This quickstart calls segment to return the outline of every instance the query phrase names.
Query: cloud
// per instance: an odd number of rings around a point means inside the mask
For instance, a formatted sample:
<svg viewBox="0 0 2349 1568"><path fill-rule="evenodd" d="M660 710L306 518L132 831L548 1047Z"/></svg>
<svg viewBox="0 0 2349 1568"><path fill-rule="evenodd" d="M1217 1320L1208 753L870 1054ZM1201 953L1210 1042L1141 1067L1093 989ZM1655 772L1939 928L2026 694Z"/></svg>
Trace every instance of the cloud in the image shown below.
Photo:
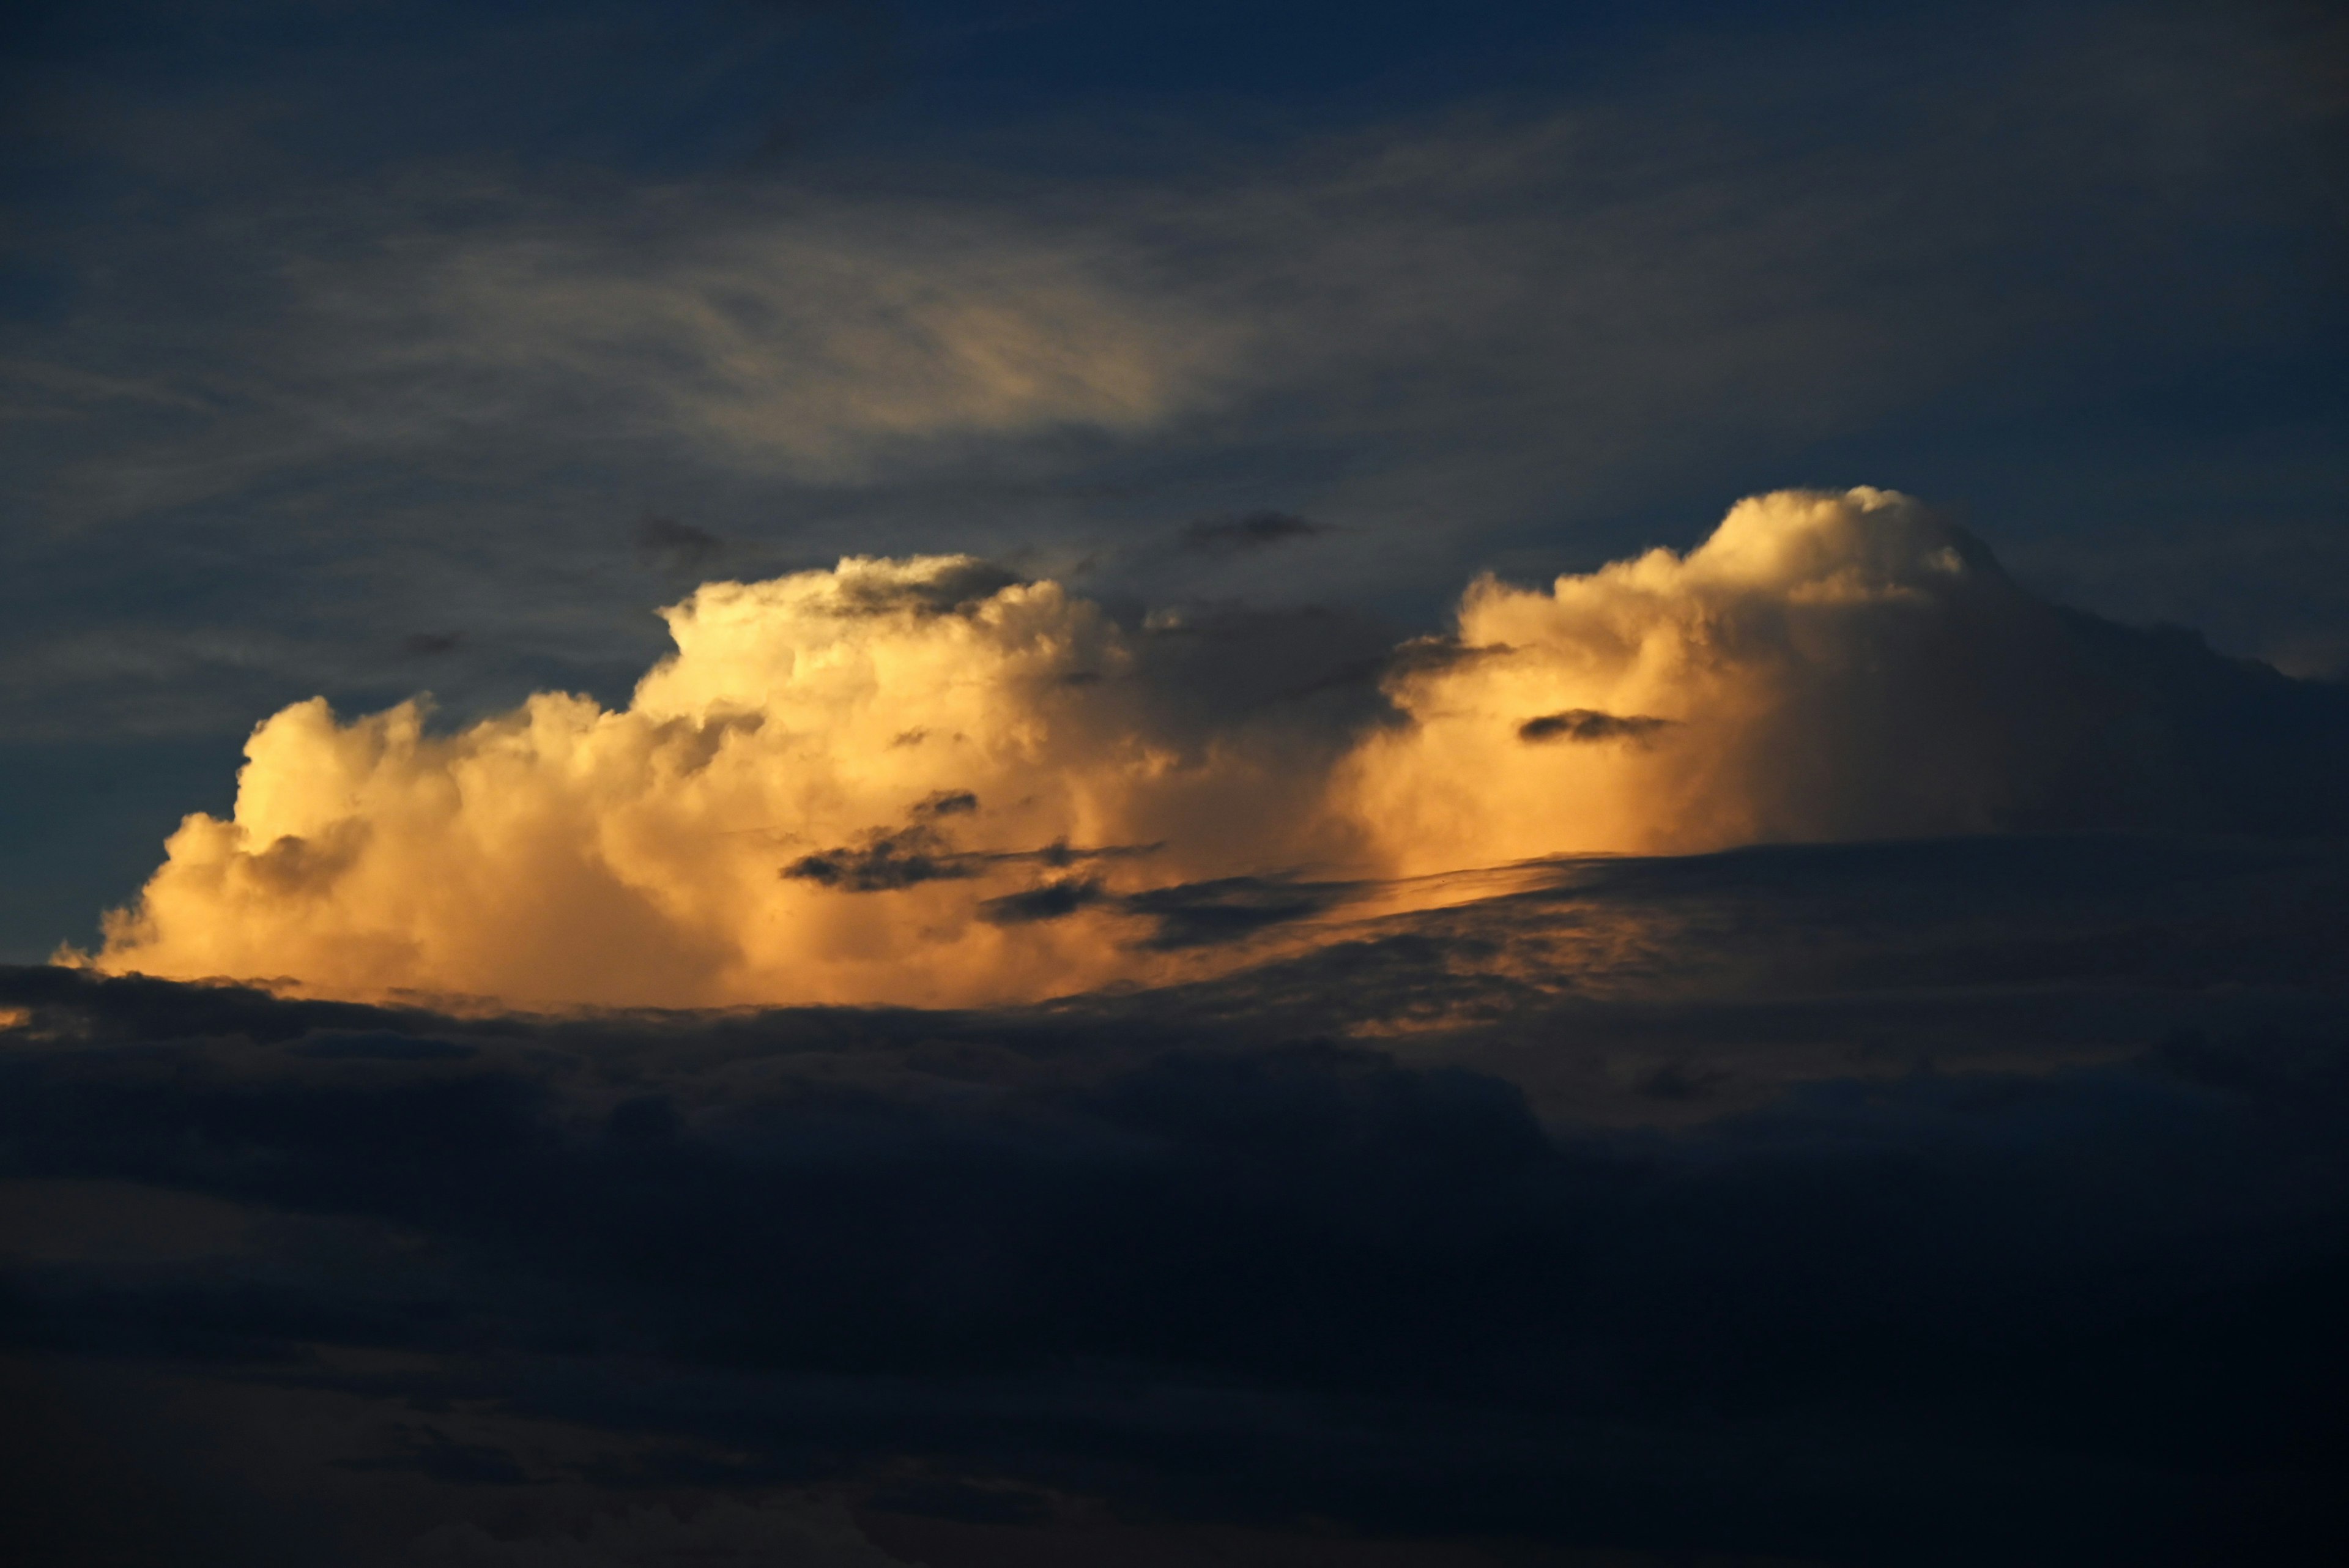
<svg viewBox="0 0 2349 1568"><path fill-rule="evenodd" d="M775 1564L782 1568L905 1568L901 1560L874 1547L839 1502L783 1497L722 1502L684 1518L663 1505L616 1510L592 1517L574 1532L522 1537L501 1536L472 1523L444 1525L419 1537L411 1549L413 1562L458 1568L644 1568L682 1561L730 1565Z"/></svg>
<svg viewBox="0 0 2349 1568"><path fill-rule="evenodd" d="M1574 709L1528 719L1517 728L1519 739L1532 744L1560 741L1586 742L1617 740L1638 741L1667 727L1672 722L1642 715L1619 716L1586 709Z"/></svg>
<svg viewBox="0 0 2349 1568"><path fill-rule="evenodd" d="M871 836L857 848L834 850L801 857L783 868L783 875L855 893L900 889L936 879L978 876L980 867L973 859L952 853L940 834L919 826Z"/></svg>
<svg viewBox="0 0 2349 1568"><path fill-rule="evenodd" d="M161 974L282 975L329 993L378 995L403 986L552 1002L700 1004L775 1000L951 1000L1046 993L1133 972L1119 935L1084 921L1009 927L978 916L988 877L1079 864L1157 881L1235 873L1274 857L1344 846L1348 829L1309 823L1315 770L1283 777L1288 741L1253 758L1240 743L1154 733L1125 686L1138 661L1129 637L1095 606L967 556L862 560L766 583L711 583L667 613L678 651L646 676L624 711L555 693L451 734L433 733L420 701L344 724L319 701L287 708L254 732L233 818L189 817L138 909L118 919L105 964Z"/></svg>
<svg viewBox="0 0 2349 1568"><path fill-rule="evenodd" d="M1184 529L1180 538L1184 548L1209 554L1251 553L1277 545L1321 535L1330 532L1330 525L1290 514L1273 511L1257 511L1232 519L1195 521Z"/></svg>
<svg viewBox="0 0 2349 1568"><path fill-rule="evenodd" d="M383 341L377 370L404 381L419 370L504 386L535 404L590 401L603 422L680 441L724 467L848 484L871 479L885 461L917 462L975 437L1012 438L1071 430L1143 431L1202 403L1236 336L1179 302L1143 296L1087 246L1049 244L949 202L836 203L819 221L749 212L712 224L700 210L669 211L677 237L647 252L630 227L575 233L558 245L536 233L469 233L427 242L428 258L398 293L380 296L405 319L398 341ZM393 323L352 321L343 301L334 310L369 340Z"/></svg>
<svg viewBox="0 0 2349 1568"><path fill-rule="evenodd" d="M1153 889L1129 896L1123 906L1127 911L1146 916L1158 923L1149 946L1167 950L1206 947L1244 939L1266 929L1304 919L1340 900L1346 889L1302 886L1246 876Z"/></svg>
<svg viewBox="0 0 2349 1568"><path fill-rule="evenodd" d="M2016 586L1981 543L1903 495L1863 488L1844 493L1786 492L1742 501L1703 545L1683 556L1661 549L1536 589L1483 578L1463 597L1454 640L1394 668L1387 689L1411 722L1371 735L1340 769L1339 798L1378 835L1394 869L1425 873L1563 851L1711 849L1734 844L2060 827L2237 826L2305 832L2337 831L2344 813L2302 792L2349 764L2349 712L2339 693L2048 606Z"/></svg>
<svg viewBox="0 0 2349 1568"><path fill-rule="evenodd" d="M285 709L254 732L233 818L188 817L137 906L109 916L101 967L178 976L280 977L324 993L377 997L404 987L544 1003L701 1005L793 1001L985 1002L1155 980L1239 961L1262 941L1335 940L1351 906L1449 895L1380 879L1451 875L1545 856L2047 828L2326 832L2349 812L2349 694L2226 661L2174 635L2135 633L2033 600L1975 541L1905 496L1865 489L1752 498L1686 556L1661 550L1534 590L1482 578L1464 595L1453 637L1404 643L1383 665L1390 708L1307 701L1327 676L1284 694L1264 650L1349 628L1309 618L1130 630L1094 604L970 556L862 559L761 583L709 583L666 613L678 651L646 675L623 710L553 693L452 733L434 733L420 701L343 723L319 701ZM1010 878L1082 865L1086 875L1021 889ZM1226 644L1249 670L1209 682Z"/></svg>
<svg viewBox="0 0 2349 1568"><path fill-rule="evenodd" d="M725 551L725 540L705 529L667 517L648 514L639 521L632 535L638 555L663 566L681 570L697 570L709 565Z"/></svg>
<svg viewBox="0 0 2349 1568"><path fill-rule="evenodd" d="M2002 510L2001 550L2033 582L2033 546L2070 541L2082 602L2205 626L2226 645L2330 670L2342 617L2323 547L2247 550L2247 517L2332 540L2323 418L2253 437L2205 401L2159 429L2166 467L2085 427L2043 489L2011 479L2042 461L1983 431L2035 430L2013 396L2093 410L2157 360L2218 399L2209 352L2285 388L2325 307L2306 184L2305 49L2267 16L2071 19L2001 52L1982 30L1908 18L1857 34L1795 17L1734 50L1489 114L1474 107L1229 140L1221 109L1172 138L1138 131L1071 165L1061 132L1027 123L947 171L922 137L777 182L709 171L706 118L645 117L650 85L729 80L742 146L774 104L769 67L806 53L779 21L718 48L712 13L609 58L629 84L616 99L589 57L609 27L543 13L489 29L436 27L389 56L249 19L239 77L207 73L199 102L135 86L109 47L49 99L94 137L9 214L42 265L8 369L20 389L10 460L28 523L0 538L0 700L11 734L241 734L254 715L322 690L346 712L388 700L379 650L461 608L476 648L434 682L451 707L483 712L534 686L617 694L648 655L626 528L646 504L729 540L726 572L759 576L842 555L953 550L1105 561L1097 592L1154 592L1164 569L1229 575L1238 562L1327 566L1309 589L1421 619L1471 563L1536 548L1541 573L1603 558L1820 438L1865 443L1852 471L1885 472L1957 416L1973 434L1948 486ZM1276 549L1221 559L1136 546L1261 506L1374 531L1380 550ZM510 136L560 99L559 160L469 158L447 135ZM581 154L661 125L681 163L583 167ZM473 109L420 125L386 74L415 70ZM1800 106L1834 99L1872 134L1821 137ZM158 198L119 211L65 195L119 178ZM110 279L83 310L38 277ZM129 47L176 69L165 32L127 28ZM554 96L523 105L494 87L523 74ZM1876 68L1889 50L1926 78Z"/></svg>
<svg viewBox="0 0 2349 1568"><path fill-rule="evenodd" d="M815 1486L868 1516L977 1493L1046 1532L1092 1505L1173 1530L1200 1519L1382 1536L1889 1561L2076 1562L2083 1543L2183 1564L2246 1540L2310 1540L2332 1506L2348 1177L2339 846L2088 836L1754 849L1706 857L1601 858L1220 978L1029 1008L455 1016L54 970L0 971L0 1003L25 1015L0 1054L0 1172L10 1212L56 1215L0 1262L0 1345L60 1364L169 1366L184 1422L197 1378L281 1401L334 1396L367 1416L274 1482L362 1521L481 1550L664 1540L712 1508ZM254 1445L206 1435L189 1448L243 1464Z"/></svg>
<svg viewBox="0 0 2349 1568"><path fill-rule="evenodd" d="M1062 919L1101 900L1104 892L1096 879L1078 877L1050 880L1032 888L984 900L978 907L979 918L997 925L1015 925Z"/></svg>

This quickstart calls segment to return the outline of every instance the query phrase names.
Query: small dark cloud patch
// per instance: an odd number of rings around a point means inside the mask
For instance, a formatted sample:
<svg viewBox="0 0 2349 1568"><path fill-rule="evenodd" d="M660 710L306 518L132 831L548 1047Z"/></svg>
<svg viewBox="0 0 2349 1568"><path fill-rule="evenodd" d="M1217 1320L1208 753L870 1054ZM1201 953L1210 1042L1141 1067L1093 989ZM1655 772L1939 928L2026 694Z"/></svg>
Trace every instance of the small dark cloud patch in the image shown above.
<svg viewBox="0 0 2349 1568"><path fill-rule="evenodd" d="M1047 882L1036 888L983 901L979 907L980 918L994 925L1011 926L1038 923L1061 919L1103 901L1103 892L1097 880L1087 878L1064 878Z"/></svg>
<svg viewBox="0 0 2349 1568"><path fill-rule="evenodd" d="M666 570L690 571L706 567L725 552L725 542L720 536L703 528L666 516L648 514L638 522L633 532L632 540L641 559Z"/></svg>
<svg viewBox="0 0 2349 1568"><path fill-rule="evenodd" d="M877 582L849 578L836 586L838 613L849 616L879 616L907 613L934 616L964 614L1005 589L1027 580L996 562L972 559L957 563L918 581Z"/></svg>
<svg viewBox="0 0 2349 1568"><path fill-rule="evenodd" d="M984 867L978 857L956 852L942 835L925 826L871 835L861 844L802 856L783 867L785 878L809 881L844 892L864 893L896 890L932 881L968 878L979 875Z"/></svg>
<svg viewBox="0 0 2349 1568"><path fill-rule="evenodd" d="M939 823L977 813L981 804L975 793L966 790L936 791L909 808L907 826L870 830L853 845L802 856L785 866L781 876L853 893L892 891L932 881L970 879L1004 867L1029 864L1060 871L1086 862L1142 857L1155 851L1157 845L1077 847L1061 839L1035 849L968 850L958 847ZM1021 894L984 902L981 916L996 924L1014 924L1051 918L1052 898L1024 905Z"/></svg>
<svg viewBox="0 0 2349 1568"><path fill-rule="evenodd" d="M415 633L403 639L400 645L402 653L414 658L438 658L453 652L462 644L462 634L455 632L440 633Z"/></svg>
<svg viewBox="0 0 2349 1568"><path fill-rule="evenodd" d="M929 881L975 878L999 868L1027 865L1059 870L1091 862L1148 857L1159 845L1076 846L1060 841L1034 849L967 851L957 848L944 834L923 821L906 828L869 834L856 845L806 855L790 863L781 873L788 878L812 881L846 892L889 891Z"/></svg>
<svg viewBox="0 0 2349 1568"><path fill-rule="evenodd" d="M1201 519L1187 525L1178 537L1185 550L1211 555L1230 555L1254 552L1276 545L1333 533L1331 526L1293 514L1263 509L1228 519Z"/></svg>
<svg viewBox="0 0 2349 1568"><path fill-rule="evenodd" d="M1675 722L1644 715L1617 715L1588 709L1574 709L1530 719L1518 725L1518 738L1528 743L1574 742L1582 743L1615 741L1643 742Z"/></svg>
<svg viewBox="0 0 2349 1568"><path fill-rule="evenodd" d="M785 878L809 881L845 892L864 893L896 890L931 881L971 878L985 871L988 857L959 851L935 825L942 819L974 814L978 808L978 798L970 791L937 791L917 803L908 812L909 826L896 830L872 829L855 845L802 856L783 867Z"/></svg>
<svg viewBox="0 0 2349 1568"><path fill-rule="evenodd" d="M1153 920L1156 928L1143 945L1158 950L1174 950L1211 946L1246 940L1273 927L1312 916L1330 905L1337 892L1332 888L1242 876L1160 888L1128 896L1119 905L1123 912Z"/></svg>
<svg viewBox="0 0 2349 1568"><path fill-rule="evenodd" d="M1451 636L1429 635L1410 639L1398 645L1381 661L1383 671L1399 677L1432 673L1507 656L1516 651L1508 644L1465 644Z"/></svg>

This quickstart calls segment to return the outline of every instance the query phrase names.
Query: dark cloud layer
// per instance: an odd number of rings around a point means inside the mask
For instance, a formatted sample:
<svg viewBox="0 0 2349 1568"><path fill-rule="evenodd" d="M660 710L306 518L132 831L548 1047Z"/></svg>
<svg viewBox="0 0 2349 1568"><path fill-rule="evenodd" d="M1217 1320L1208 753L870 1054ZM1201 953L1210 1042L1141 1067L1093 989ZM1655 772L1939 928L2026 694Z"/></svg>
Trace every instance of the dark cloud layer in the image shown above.
<svg viewBox="0 0 2349 1568"><path fill-rule="evenodd" d="M1569 862L1488 898L1370 928L1361 940L1202 985L995 1013L856 1010L469 1018L28 968L1 976L0 1141L10 1220L0 1333L41 1388L70 1390L85 1448L45 1461L47 1517L111 1494L204 1499L168 1561L191 1562L269 1517L282 1562L393 1562L428 1531L536 1540L658 1506L695 1520L807 1487L850 1501L876 1541L921 1537L933 1563L1045 1560L1108 1507L1143 1541L1242 1530L1270 1562L1319 1562L1317 1541L1517 1553L1442 1561L1576 1561L1568 1549L1841 1563L2322 1562L2342 1540L2349 1368L2336 1330L2349 1302L2349 867L2333 847L2048 838L1757 851L1690 860ZM307 1459L238 1459L238 1422L327 1421ZM1277 888L1198 888L1169 921L1276 917ZM181 1445L122 1437L149 1419Z"/></svg>

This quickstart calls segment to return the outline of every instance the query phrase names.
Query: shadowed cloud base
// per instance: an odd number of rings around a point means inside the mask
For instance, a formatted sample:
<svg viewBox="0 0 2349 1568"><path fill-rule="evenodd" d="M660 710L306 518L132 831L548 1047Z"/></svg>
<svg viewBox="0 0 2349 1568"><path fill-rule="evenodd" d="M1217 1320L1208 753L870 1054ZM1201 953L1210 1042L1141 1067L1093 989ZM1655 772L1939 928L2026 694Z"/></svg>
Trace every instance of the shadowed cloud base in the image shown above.
<svg viewBox="0 0 2349 1568"><path fill-rule="evenodd" d="M1018 1008L459 1016L45 968L0 974L0 1132L10 1229L1 1322L26 1396L72 1408L71 1435L16 1469L31 1531L88 1541L114 1512L170 1527L168 1555L118 1521L121 1562L657 1563L688 1549L723 1563L2320 1563L2341 1538L2349 1303L2348 860L2308 841L2072 836L1754 849L1702 857L1569 859L1457 889L1452 907L1367 917L1345 939L1174 988Z"/></svg>

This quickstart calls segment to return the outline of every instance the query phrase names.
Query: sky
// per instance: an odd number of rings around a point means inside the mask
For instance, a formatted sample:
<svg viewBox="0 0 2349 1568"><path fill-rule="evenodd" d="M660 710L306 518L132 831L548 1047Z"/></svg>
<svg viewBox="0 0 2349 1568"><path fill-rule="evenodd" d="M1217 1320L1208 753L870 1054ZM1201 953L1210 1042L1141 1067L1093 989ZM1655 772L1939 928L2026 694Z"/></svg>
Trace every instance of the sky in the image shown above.
<svg viewBox="0 0 2349 1568"><path fill-rule="evenodd" d="M1738 497L1795 486L1897 488L1961 520L2048 597L2139 626L2168 621L2299 676L2338 676L2349 653L2341 523L2342 43L2322 6L1268 7L892 7L748 5L31 6L11 10L0 286L8 471L0 673L9 956L37 961L135 894L181 815L227 807L242 742L260 718L313 695L358 713L430 691L451 723L553 689L618 701L667 645L657 611L710 577L761 578L856 554L970 553L1061 581L1122 611L1330 609L1378 622L1372 640L1433 632L1477 571L1526 582L1704 537ZM1287 536L1213 532L1271 513L1314 524Z"/></svg>
<svg viewBox="0 0 2349 1568"><path fill-rule="evenodd" d="M2349 1306L2349 26L2321 4L1188 5L222 0L11 7L0 21L0 1348L28 1535L59 1563L1917 1563L2333 1560L2344 1362L2321 1326Z"/></svg>

